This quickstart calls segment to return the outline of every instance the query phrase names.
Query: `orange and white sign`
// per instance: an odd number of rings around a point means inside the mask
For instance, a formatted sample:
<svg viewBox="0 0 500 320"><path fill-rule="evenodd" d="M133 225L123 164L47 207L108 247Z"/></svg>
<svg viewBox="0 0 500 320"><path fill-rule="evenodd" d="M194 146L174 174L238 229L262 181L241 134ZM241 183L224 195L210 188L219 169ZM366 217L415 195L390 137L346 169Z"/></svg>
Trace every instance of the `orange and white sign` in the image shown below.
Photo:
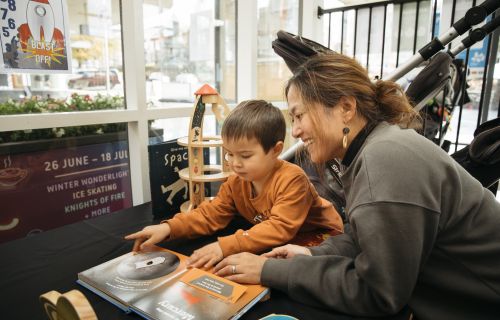
<svg viewBox="0 0 500 320"><path fill-rule="evenodd" d="M0 5L0 42L1 46L0 65L0 72L35 73L69 73L71 69L71 51L69 45L69 27L66 0L1 0Z"/></svg>

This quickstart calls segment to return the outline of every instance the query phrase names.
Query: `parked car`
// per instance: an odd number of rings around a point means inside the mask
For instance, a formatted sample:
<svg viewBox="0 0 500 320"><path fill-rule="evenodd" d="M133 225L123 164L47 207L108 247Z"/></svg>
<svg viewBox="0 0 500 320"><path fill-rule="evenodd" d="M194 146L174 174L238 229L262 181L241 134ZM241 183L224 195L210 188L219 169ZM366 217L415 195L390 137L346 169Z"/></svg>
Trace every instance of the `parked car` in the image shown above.
<svg viewBox="0 0 500 320"><path fill-rule="evenodd" d="M68 81L68 87L72 89L85 89L99 87L106 87L106 74L105 70L89 71L87 70L78 72L79 76ZM121 82L120 76L118 71L114 69L110 69L109 73L110 89Z"/></svg>

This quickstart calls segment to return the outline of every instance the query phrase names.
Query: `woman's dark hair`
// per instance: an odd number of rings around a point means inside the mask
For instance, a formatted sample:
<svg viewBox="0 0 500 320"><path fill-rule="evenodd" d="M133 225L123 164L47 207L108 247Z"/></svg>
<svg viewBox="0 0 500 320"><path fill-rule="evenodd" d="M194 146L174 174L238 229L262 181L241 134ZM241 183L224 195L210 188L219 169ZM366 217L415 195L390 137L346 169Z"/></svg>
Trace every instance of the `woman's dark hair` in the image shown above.
<svg viewBox="0 0 500 320"><path fill-rule="evenodd" d="M331 108L338 104L342 97L355 97L358 112L370 123L375 123L386 121L391 124L396 124L404 128L420 128L420 118L399 85L391 81L377 80L373 83L369 78L367 70L360 65L356 60L341 54L333 52L314 56L297 68L294 74L288 81L285 88L286 96L292 85L297 89L308 111L312 111L313 118L317 124L319 114L312 109L314 105L321 105L327 108Z"/></svg>

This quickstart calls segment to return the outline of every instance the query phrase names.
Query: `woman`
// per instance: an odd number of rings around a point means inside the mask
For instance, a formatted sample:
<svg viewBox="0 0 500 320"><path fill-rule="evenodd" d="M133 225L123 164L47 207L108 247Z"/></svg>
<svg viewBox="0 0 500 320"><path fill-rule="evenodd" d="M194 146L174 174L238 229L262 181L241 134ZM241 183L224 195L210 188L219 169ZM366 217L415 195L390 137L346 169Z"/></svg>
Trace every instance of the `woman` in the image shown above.
<svg viewBox="0 0 500 320"><path fill-rule="evenodd" d="M290 113L293 119L293 137L301 138L313 162L320 164L332 158L340 158L345 168L342 178L346 200L346 212L351 228L351 233L329 238L318 247L307 248L287 245L260 256L244 253L227 257L216 266L217 274L239 282L258 283L284 291L294 299L316 306L325 306L347 314L376 316L395 313L408 304L417 319L498 319L500 311L500 205L493 195L442 150L410 128L418 122L418 117L397 85L383 81L371 82L366 71L355 60L339 54L315 56L302 65L287 83L286 92Z"/></svg>

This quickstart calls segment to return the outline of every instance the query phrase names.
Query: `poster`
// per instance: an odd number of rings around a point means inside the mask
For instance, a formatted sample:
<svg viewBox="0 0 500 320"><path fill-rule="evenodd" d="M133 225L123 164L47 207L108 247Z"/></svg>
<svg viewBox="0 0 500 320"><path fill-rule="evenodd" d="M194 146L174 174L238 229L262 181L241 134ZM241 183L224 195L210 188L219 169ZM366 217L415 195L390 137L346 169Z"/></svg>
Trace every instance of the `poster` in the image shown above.
<svg viewBox="0 0 500 320"><path fill-rule="evenodd" d="M189 191L188 183L179 177L179 171L188 166L188 148L177 144L177 140L172 140L163 143L148 145L150 185L152 202L152 211L155 219L165 219L170 218L180 210L181 204L188 200Z"/></svg>
<svg viewBox="0 0 500 320"><path fill-rule="evenodd" d="M183 180L179 176L179 171L188 167L188 147L179 145L176 139L164 142L152 144L148 145L150 185L153 217L156 219L167 219L179 212L182 204L189 200L189 191L188 182ZM205 196L209 197L213 194L217 193L220 183L210 183L205 183ZM204 154L205 164L209 164L210 153L208 148L204 148Z"/></svg>
<svg viewBox="0 0 500 320"><path fill-rule="evenodd" d="M27 236L75 222L100 216L132 206L132 199L128 151L128 143L124 141L112 142L16 154L0 154L0 243Z"/></svg>
<svg viewBox="0 0 500 320"><path fill-rule="evenodd" d="M66 4L66 0L0 0L0 45L2 54L0 54L0 72L35 73L39 74L50 73L71 73L71 49L69 45L69 23Z"/></svg>

